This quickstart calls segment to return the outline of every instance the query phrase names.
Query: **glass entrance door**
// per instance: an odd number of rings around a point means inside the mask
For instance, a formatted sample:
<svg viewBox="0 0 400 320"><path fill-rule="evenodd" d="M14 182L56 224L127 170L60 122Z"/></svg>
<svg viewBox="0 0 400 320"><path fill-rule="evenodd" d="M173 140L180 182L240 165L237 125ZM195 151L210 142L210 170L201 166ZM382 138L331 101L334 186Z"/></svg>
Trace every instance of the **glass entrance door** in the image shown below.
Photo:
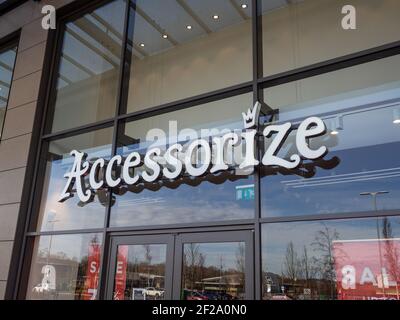
<svg viewBox="0 0 400 320"><path fill-rule="evenodd" d="M253 253L253 231L230 231L228 232L209 232L146 236L125 236L113 237L111 241L111 255L108 279L107 298L118 300L160 300L164 299L205 300L226 300L249 299L254 298L253 273L254 266Z"/></svg>
<svg viewBox="0 0 400 320"><path fill-rule="evenodd" d="M232 232L218 232L183 234L176 236L175 255L175 261L177 261L174 272L174 299L191 300L230 300L253 299L254 295L253 276L254 263L253 256L253 235L252 231L236 231Z"/></svg>
<svg viewBox="0 0 400 320"><path fill-rule="evenodd" d="M174 237L170 235L156 235L154 236L125 236L112 238L111 243L111 251L110 270L108 279L107 298L115 300L158 300L171 299L172 277L173 247Z"/></svg>

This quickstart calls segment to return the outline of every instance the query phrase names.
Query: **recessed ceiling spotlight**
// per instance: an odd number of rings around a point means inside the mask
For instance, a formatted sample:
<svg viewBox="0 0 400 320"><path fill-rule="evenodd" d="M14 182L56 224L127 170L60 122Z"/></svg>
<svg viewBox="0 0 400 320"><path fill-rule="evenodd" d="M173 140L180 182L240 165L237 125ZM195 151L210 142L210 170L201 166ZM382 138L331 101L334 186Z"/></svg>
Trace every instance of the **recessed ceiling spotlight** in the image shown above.
<svg viewBox="0 0 400 320"><path fill-rule="evenodd" d="M166 38L167 40L168 36L167 34L163 34L162 36L165 40Z"/></svg>
<svg viewBox="0 0 400 320"><path fill-rule="evenodd" d="M243 4L240 6L244 9L248 8L247 7L247 4Z"/></svg>
<svg viewBox="0 0 400 320"><path fill-rule="evenodd" d="M145 46L144 43L140 43L140 47L144 47Z"/></svg>
<svg viewBox="0 0 400 320"><path fill-rule="evenodd" d="M186 27L189 31L190 29L191 31L192 27L191 25L187 25Z"/></svg>
<svg viewBox="0 0 400 320"><path fill-rule="evenodd" d="M216 20L220 19L219 18L219 15L213 15L213 19Z"/></svg>
<svg viewBox="0 0 400 320"><path fill-rule="evenodd" d="M331 120L331 130L330 134L333 135L338 135L341 130L343 130L343 116L341 115L339 115L332 119Z"/></svg>
<svg viewBox="0 0 400 320"><path fill-rule="evenodd" d="M397 108L393 110L393 123L396 124L400 124L400 108Z"/></svg>

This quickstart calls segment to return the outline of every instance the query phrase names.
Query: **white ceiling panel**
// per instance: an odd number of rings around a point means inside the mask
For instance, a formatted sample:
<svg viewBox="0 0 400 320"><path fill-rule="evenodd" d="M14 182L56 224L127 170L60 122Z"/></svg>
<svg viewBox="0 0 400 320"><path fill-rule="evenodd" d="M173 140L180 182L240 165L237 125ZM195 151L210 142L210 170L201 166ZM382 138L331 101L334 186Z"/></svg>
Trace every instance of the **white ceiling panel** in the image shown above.
<svg viewBox="0 0 400 320"><path fill-rule="evenodd" d="M237 24L243 21L243 19L235 8L229 0L204 0L200 1L196 0L186 0L187 3L201 20L214 32L226 27ZM218 20L213 19L214 14L219 16Z"/></svg>
<svg viewBox="0 0 400 320"><path fill-rule="evenodd" d="M278 8L283 7L288 5L288 0L262 0L262 12L263 14L269 11L274 10Z"/></svg>
<svg viewBox="0 0 400 320"><path fill-rule="evenodd" d="M141 16L137 13L135 16L135 23L134 36L133 41L136 46L139 46L140 50L144 52L148 55L151 55L157 52L161 52L173 46L171 43L165 39L163 39L161 34ZM140 44L144 44L144 47L140 47Z"/></svg>
<svg viewBox="0 0 400 320"><path fill-rule="evenodd" d="M174 38L179 43L187 42L205 33L204 31L188 13L180 6L176 0L139 0L136 5L141 9L159 26ZM191 25L193 29L187 30L186 26ZM157 36L164 41L161 34ZM141 30L136 29L135 33L141 32Z"/></svg>

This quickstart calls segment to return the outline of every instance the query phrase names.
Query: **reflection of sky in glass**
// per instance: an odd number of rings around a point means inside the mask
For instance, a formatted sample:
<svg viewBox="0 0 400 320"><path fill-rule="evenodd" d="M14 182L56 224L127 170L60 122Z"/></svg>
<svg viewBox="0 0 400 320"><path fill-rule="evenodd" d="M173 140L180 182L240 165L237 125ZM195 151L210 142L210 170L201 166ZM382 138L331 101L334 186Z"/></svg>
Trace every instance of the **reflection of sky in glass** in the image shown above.
<svg viewBox="0 0 400 320"><path fill-rule="evenodd" d="M198 186L191 186L183 184L176 189L170 189L163 187L157 191L144 190L138 194L128 192L122 196L116 196L117 200L112 209L111 220L110 224L113 226L140 225L157 225L173 223L193 223L205 221L219 221L237 219L249 219L254 218L254 200L236 200L236 186L252 184L252 177L234 182L228 181L221 185L217 185L207 182L203 182Z"/></svg>
<svg viewBox="0 0 400 320"><path fill-rule="evenodd" d="M146 257L146 247L148 247L149 256L151 257L151 264L154 265L161 264L165 263L166 259L166 245L158 244L153 244L149 245L128 245L128 263L140 264L141 263L149 263L149 261Z"/></svg>
<svg viewBox="0 0 400 320"><path fill-rule="evenodd" d="M2 52L0 52L0 108L5 108L7 103L12 77L12 73L14 65L16 54L16 48L12 48Z"/></svg>
<svg viewBox="0 0 400 320"><path fill-rule="evenodd" d="M328 131L323 138L312 138L310 143L313 149L325 144L329 150L323 161L305 162L311 176L268 174L262 179L261 195L263 216L286 216L364 211L374 210L371 197L360 196L360 192L388 191L388 194L378 196L377 201L378 210L393 210L399 208L400 186L400 125L393 124L393 113L400 103L400 83L396 81L382 85L382 78L371 78L376 86L362 88L361 80L355 81L354 87L361 89L351 90L352 86L346 92L320 98L320 92L307 93L318 98L306 100L292 104L282 93L293 94L291 84L268 89L269 95L274 102L274 106L280 110L278 122L292 121L296 123L309 116L320 116L326 123ZM372 68L372 65L380 66L380 61L324 75L304 80L300 85L309 89L318 82L320 86L327 87L352 72L356 77L361 70ZM279 156L286 157L296 151L295 142L295 132L293 132L281 149ZM339 125L337 136L330 133L337 128L337 117L341 118L341 128ZM386 64L396 64L398 60L397 56L387 61L381 60Z"/></svg>
<svg viewBox="0 0 400 320"><path fill-rule="evenodd" d="M338 236L336 240L355 240L378 239L377 230L376 219L365 218L365 219L340 220L305 222L281 223L264 225L262 229L262 238L263 272L272 272L278 274L282 273L287 248L290 242L292 242L298 257L301 258L303 253L304 247L306 247L311 261L313 257L320 259L322 254L327 254L315 249L315 245L317 233L328 229L331 236L336 232ZM390 222L392 230L391 238L396 238L400 237L400 219L396 217L389 217L388 220ZM380 236L382 237L383 223L383 218L379 219Z"/></svg>
<svg viewBox="0 0 400 320"><path fill-rule="evenodd" d="M47 174L49 178L49 184L44 191L47 192L43 196L43 201L46 201L41 210L43 213L43 218L41 226L42 231L62 230L89 227L103 227L105 208L96 201L88 204L83 207L78 206L79 199L75 196L62 203L58 202L61 193L67 181L63 176L70 169L71 165L67 166L62 164L62 161L53 161L49 167L48 166Z"/></svg>
<svg viewBox="0 0 400 320"><path fill-rule="evenodd" d="M184 247L185 252L190 256L190 248L191 244L197 251L198 255L202 255L204 258L204 267L214 267L218 269L222 268L223 272L230 269L238 269L237 261L246 258L241 256L244 250L241 251L240 245L244 246L244 243L239 243L233 242L231 243L201 243L185 244ZM188 257L188 262L190 262L190 257Z"/></svg>
<svg viewBox="0 0 400 320"><path fill-rule="evenodd" d="M63 176L71 169L74 159L68 154L71 150L76 149L88 154L88 160L99 157L109 158L111 151L111 144L105 145L101 145L111 139L111 129L104 129L87 134L52 142L50 146L50 153L59 155L63 158L56 160L48 161L41 203L39 227L42 231L62 230L104 227L104 217L106 210L106 206L102 205L96 196L94 201L83 206L79 206L79 199L76 194L71 198L61 203L58 199L68 180ZM93 146L99 144L101 146Z"/></svg>
<svg viewBox="0 0 400 320"><path fill-rule="evenodd" d="M65 256L67 261L68 260L80 261L83 257L87 257L89 252L89 247L90 243L97 239L97 243L100 244L102 243L102 234L84 234L82 235L65 235L43 236L40 239L38 246L38 252L44 252L48 253L50 250L50 255L45 255L46 259L48 257L51 259L52 256Z"/></svg>

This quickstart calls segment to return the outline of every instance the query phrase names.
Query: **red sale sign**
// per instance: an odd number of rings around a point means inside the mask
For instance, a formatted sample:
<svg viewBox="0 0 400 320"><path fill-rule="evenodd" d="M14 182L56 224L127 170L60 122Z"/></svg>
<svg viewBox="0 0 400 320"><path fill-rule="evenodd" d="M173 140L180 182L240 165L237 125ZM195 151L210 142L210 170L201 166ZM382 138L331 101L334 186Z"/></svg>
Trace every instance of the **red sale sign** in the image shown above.
<svg viewBox="0 0 400 320"><path fill-rule="evenodd" d="M367 240L333 241L333 251L337 281L337 287L338 299L345 300L353 300L400 299L400 239L384 239L380 240Z"/></svg>
<svg viewBox="0 0 400 320"><path fill-rule="evenodd" d="M94 242L89 245L88 254L88 263L85 282L83 300L95 300L96 298L97 290L98 286L99 274L100 260L101 248L100 244Z"/></svg>
<svg viewBox="0 0 400 320"><path fill-rule="evenodd" d="M114 300L124 300L125 295L126 281L127 260L128 256L128 246L126 245L125 245L118 246L117 262L116 266L115 279L114 296Z"/></svg>

